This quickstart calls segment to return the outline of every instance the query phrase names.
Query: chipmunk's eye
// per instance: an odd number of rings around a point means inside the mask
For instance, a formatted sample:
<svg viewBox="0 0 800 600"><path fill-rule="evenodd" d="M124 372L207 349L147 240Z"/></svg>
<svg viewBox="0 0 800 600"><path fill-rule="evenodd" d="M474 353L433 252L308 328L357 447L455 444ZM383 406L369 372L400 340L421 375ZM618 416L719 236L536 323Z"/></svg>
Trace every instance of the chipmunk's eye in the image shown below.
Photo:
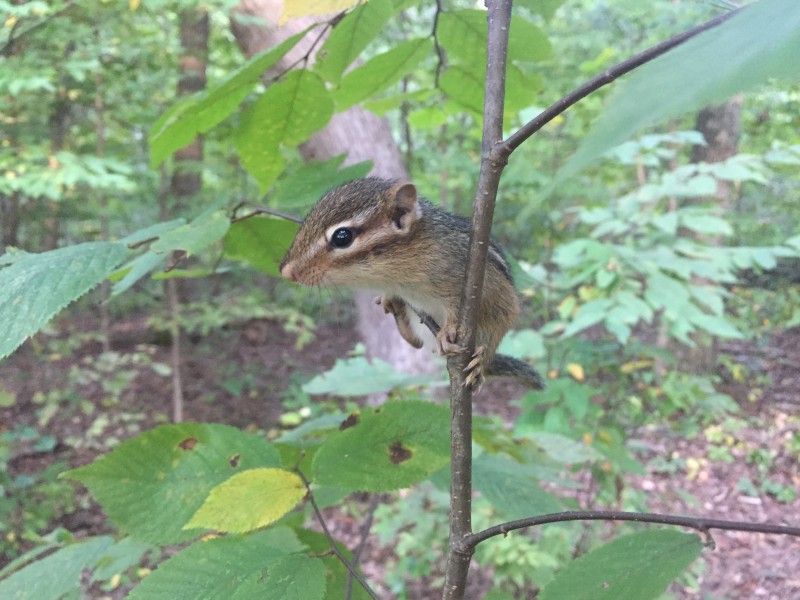
<svg viewBox="0 0 800 600"><path fill-rule="evenodd" d="M332 234L330 242L333 247L341 249L349 247L352 243L355 237L353 231L347 228L338 228Z"/></svg>

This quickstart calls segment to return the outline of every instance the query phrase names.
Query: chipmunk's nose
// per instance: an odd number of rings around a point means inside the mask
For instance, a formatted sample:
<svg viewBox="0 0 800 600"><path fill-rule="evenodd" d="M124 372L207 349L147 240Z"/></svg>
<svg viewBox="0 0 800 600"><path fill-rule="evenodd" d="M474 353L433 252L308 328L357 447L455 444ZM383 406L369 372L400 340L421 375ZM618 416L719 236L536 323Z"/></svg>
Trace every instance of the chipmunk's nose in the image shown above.
<svg viewBox="0 0 800 600"><path fill-rule="evenodd" d="M285 278L295 281L295 278L292 272L292 264L285 259L280 263L279 270L280 274Z"/></svg>

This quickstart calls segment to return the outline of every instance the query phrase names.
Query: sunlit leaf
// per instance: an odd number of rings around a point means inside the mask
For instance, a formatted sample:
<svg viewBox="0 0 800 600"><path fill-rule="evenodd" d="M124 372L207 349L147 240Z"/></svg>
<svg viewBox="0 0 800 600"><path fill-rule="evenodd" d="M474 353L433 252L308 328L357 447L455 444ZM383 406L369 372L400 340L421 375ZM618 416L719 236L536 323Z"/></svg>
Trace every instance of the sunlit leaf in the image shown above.
<svg viewBox="0 0 800 600"><path fill-rule="evenodd" d="M302 481L296 474L277 468L260 468L245 470L234 475L213 489L207 498L184 528L206 528L228 533L246 533L265 526L275 521L294 508L305 495L305 488Z"/></svg>
<svg viewBox="0 0 800 600"><path fill-rule="evenodd" d="M239 471L259 467L274 467L279 465L279 453L262 438L223 425L184 424L161 426L122 443L90 465L66 472L63 476L79 481L85 485L117 526L144 541L155 543L176 543L197 536L197 531L186 531L182 528L205 501L212 489Z"/></svg>
<svg viewBox="0 0 800 600"><path fill-rule="evenodd" d="M369 360L363 357L346 358L337 360L333 368L328 371L317 376L303 386L303 391L310 394L334 394L338 396L359 396L388 391L398 387L427 384L433 382L433 375L412 375L398 371L388 363L379 359Z"/></svg>
<svg viewBox="0 0 800 600"><path fill-rule="evenodd" d="M279 24L284 25L288 20L305 16L324 15L330 15L344 11L356 4L360 0L292 0L283 4L283 12Z"/></svg>

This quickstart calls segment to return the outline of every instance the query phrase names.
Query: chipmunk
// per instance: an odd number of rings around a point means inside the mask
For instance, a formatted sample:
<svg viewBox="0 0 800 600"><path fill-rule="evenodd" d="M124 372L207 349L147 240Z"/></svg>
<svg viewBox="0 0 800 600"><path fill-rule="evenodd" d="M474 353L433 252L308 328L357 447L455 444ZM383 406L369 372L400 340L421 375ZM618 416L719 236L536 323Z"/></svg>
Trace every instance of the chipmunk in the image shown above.
<svg viewBox="0 0 800 600"><path fill-rule="evenodd" d="M432 339L432 333L425 324L432 321L439 327L434 344L440 355L453 355L461 350L457 337L459 303L464 284L470 237L470 219L451 215L418 196L414 185L370 177L349 182L326 193L307 216L280 266L281 276L307 286L338 286L379 291L382 295L376 299L387 314L393 314L401 336L415 348L422 348L425 339ZM518 317L520 306L508 264L499 245L492 239L488 253L483 293L478 313L475 354L467 369L466 383L478 392L486 376L511 377L534 389L544 389L542 377L526 363L508 356L495 354L497 346Z"/></svg>

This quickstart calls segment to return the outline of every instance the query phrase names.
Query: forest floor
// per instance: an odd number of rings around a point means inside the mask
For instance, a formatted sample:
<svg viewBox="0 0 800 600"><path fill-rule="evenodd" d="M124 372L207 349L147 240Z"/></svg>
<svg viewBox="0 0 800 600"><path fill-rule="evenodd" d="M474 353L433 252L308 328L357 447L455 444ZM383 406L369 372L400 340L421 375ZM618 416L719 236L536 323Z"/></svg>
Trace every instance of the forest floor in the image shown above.
<svg viewBox="0 0 800 600"><path fill-rule="evenodd" d="M121 440L160 423L169 422L171 411L171 378L159 365L169 363L169 348L155 340L144 319L131 319L115 324L112 339L114 356L101 357L100 344L89 335L87 322L61 322L50 336L41 334L0 365L0 400L4 389L6 401L0 404L0 433L31 428L13 444L8 475L37 474L55 461L75 467L86 464ZM630 477L627 484L647 495L651 511L748 521L798 524L800 476L800 427L797 416L800 405L800 329L773 336L762 343L732 343L724 348L764 377L758 399L747 398L752 386L734 385L724 391L734 397L741 408L743 425L735 434L711 428L690 439L671 434L667 428L636 432L637 445L645 450L638 458L653 467L646 476ZM279 427L281 415L297 406L298 377L327 370L357 342L352 326L320 326L313 341L298 349L295 337L273 321L255 321L184 343L185 421L220 422L247 429L269 430ZM800 599L800 539L747 533L713 531L714 548L707 548L688 578L670 588L676 599ZM81 537L109 531L101 510L83 494L74 509L53 518L44 531L61 525ZM513 419L516 411L507 402L519 390L501 385L480 404L480 410ZM386 552L371 535L365 549L363 565L367 574L380 577ZM351 548L356 542L360 524L343 519L333 528ZM410 585L410 598L433 598L430 585ZM479 570L474 573L484 589L491 584L491 573ZM119 591L99 597L121 597Z"/></svg>

